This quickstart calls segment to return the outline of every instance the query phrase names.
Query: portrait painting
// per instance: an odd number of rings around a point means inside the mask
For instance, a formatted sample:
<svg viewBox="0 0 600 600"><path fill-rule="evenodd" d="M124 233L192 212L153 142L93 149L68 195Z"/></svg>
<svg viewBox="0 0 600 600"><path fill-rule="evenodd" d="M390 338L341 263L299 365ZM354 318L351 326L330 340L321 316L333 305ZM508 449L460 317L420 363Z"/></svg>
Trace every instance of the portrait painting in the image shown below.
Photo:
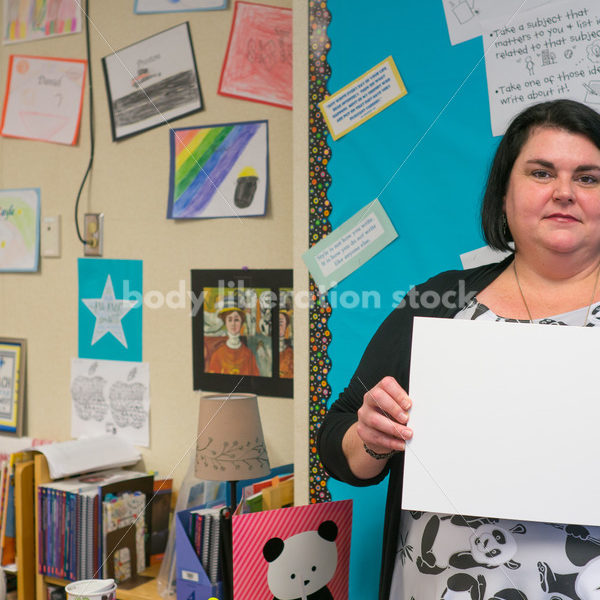
<svg viewBox="0 0 600 600"><path fill-rule="evenodd" d="M194 389L224 392L243 391L266 395L288 397L292 396L293 372L293 346L292 321L293 311L292 274L287 270L192 270L192 314Z"/></svg>

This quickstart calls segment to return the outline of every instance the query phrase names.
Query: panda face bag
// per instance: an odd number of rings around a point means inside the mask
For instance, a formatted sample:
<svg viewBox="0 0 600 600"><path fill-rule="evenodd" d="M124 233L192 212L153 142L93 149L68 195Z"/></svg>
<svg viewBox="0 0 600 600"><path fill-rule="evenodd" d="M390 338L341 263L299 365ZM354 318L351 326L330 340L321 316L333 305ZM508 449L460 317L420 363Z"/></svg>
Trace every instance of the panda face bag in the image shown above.
<svg viewBox="0 0 600 600"><path fill-rule="evenodd" d="M247 514L232 517L234 580L234 599L239 600L334 600L344 600L348 598L348 576L352 514L352 500L344 500Z"/></svg>

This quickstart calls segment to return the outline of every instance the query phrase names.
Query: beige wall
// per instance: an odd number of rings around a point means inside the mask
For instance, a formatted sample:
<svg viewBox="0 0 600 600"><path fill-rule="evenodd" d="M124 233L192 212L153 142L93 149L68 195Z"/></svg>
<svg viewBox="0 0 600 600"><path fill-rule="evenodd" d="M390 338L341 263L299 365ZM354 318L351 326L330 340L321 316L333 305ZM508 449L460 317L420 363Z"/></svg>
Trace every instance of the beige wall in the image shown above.
<svg viewBox="0 0 600 600"><path fill-rule="evenodd" d="M306 287L306 276L293 245L300 250L307 238L302 232L293 234L292 111L217 95L218 80L226 47L233 10L175 14L134 16L132 0L94 0L90 2L92 64L95 110L96 150L92 176L81 200L80 223L84 212L103 212L105 216L104 258L143 259L144 291L157 290L164 294L183 285L188 289L191 268L298 268L300 287ZM198 220L180 223L165 219L168 188L169 137L166 125L117 143L112 142L101 58L112 51L184 21L189 20L205 107L204 111L173 122L174 127L259 119L269 120L270 166L269 210L264 218ZM61 258L42 258L38 274L0 274L0 335L26 338L28 342L28 393L26 409L26 435L59 440L70 439L70 360L77 355L77 258L84 255L76 236L73 217L75 197L88 161L90 145L87 91L80 136L75 148L46 143L0 138L0 188L40 187L43 216L62 216ZM181 481L195 440L198 394L192 391L191 327L189 309L143 309L143 360L150 363L151 389L151 447L143 450L144 466ZM292 443L294 436L306 437L306 403L290 399L260 398L260 408L272 466L294 461L295 453L301 473L306 471L305 438ZM0 47L0 89L5 90L7 61L10 53L85 58L85 40L83 34ZM297 328L296 394L306 397L306 333L306 315L301 313ZM303 186L301 171L305 144L295 156L297 181ZM292 0L260 0L264 4L292 7ZM295 32L305 37L305 19ZM306 12L306 2L297 2L301 14ZM305 62L296 54L296 65ZM295 129L304 135L301 123Z"/></svg>

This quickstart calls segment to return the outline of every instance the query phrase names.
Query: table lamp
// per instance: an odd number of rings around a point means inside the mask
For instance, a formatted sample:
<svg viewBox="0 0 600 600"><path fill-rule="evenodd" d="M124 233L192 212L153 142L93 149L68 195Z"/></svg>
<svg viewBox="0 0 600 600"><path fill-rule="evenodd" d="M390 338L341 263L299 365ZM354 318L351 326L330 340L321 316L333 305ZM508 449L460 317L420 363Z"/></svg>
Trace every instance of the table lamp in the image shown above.
<svg viewBox="0 0 600 600"><path fill-rule="evenodd" d="M231 511L235 511L237 503L236 481L256 478L270 474L270 467L262 430L256 394L227 394L206 395L201 398L199 411L198 434L196 446L195 474L198 479L228 481L230 486L231 500Z"/></svg>

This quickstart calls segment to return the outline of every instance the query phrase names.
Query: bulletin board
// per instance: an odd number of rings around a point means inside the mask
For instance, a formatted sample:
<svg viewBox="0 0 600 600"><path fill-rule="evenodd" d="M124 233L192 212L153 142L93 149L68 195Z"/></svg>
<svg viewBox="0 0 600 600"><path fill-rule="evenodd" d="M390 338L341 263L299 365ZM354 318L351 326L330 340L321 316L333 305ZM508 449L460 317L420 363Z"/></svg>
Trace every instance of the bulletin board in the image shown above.
<svg viewBox="0 0 600 600"><path fill-rule="evenodd" d="M316 304L310 308L310 444L309 485L311 502L354 498L354 513L349 598L377 598L384 508L387 480L375 487L354 488L329 478L321 467L314 443L317 431L326 409L347 385L367 344L381 322L410 287L445 269L462 269L460 255L484 246L479 223L479 208L489 164L500 137L492 137L482 36L452 46L450 42L442 0L428 0L423 3L384 0L368 7L342 0L311 1L309 20L309 243L310 247L378 197L399 235L396 240L327 292L328 305ZM335 142L328 134L317 104L322 100L354 80L391 54L408 91L407 95Z"/></svg>

